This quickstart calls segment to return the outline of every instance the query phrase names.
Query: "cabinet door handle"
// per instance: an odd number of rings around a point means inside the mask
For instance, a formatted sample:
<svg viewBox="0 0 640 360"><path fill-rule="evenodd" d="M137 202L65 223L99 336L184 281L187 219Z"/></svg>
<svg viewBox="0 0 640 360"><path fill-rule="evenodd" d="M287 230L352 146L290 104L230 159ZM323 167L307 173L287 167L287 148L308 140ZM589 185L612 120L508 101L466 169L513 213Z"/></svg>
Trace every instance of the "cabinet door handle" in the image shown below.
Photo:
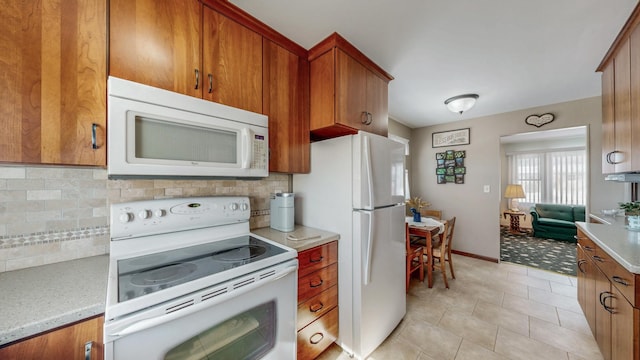
<svg viewBox="0 0 640 360"><path fill-rule="evenodd" d="M606 159L607 163L612 164L618 164L622 162L612 158L615 154L620 154L623 152L615 150L607 154Z"/></svg>
<svg viewBox="0 0 640 360"><path fill-rule="evenodd" d="M585 262L586 264L586 260L582 259L580 259L577 264L577 266L581 273L585 273L585 271L582 267L581 264L582 266Z"/></svg>
<svg viewBox="0 0 640 360"><path fill-rule="evenodd" d="M366 125L370 125L373 121L372 113L367 112L367 121Z"/></svg>
<svg viewBox="0 0 640 360"><path fill-rule="evenodd" d="M314 345L319 343L324 337L324 335L322 333L318 332L314 334L309 338L310 343Z"/></svg>
<svg viewBox="0 0 640 360"><path fill-rule="evenodd" d="M311 288L315 288L320 286L323 285L323 279L319 279L319 282L310 282L309 285Z"/></svg>
<svg viewBox="0 0 640 360"><path fill-rule="evenodd" d="M97 149L99 148L97 144L97 134L96 136L98 124L94 123L92 125L92 149L96 150Z"/></svg>
<svg viewBox="0 0 640 360"><path fill-rule="evenodd" d="M612 292L605 291L600 294L601 302L601 303L605 310L612 314L616 311L615 310L614 307L606 305L606 300L609 299L615 298L615 297Z"/></svg>
<svg viewBox="0 0 640 360"><path fill-rule="evenodd" d="M368 113L369 112L363 111L361 115L361 123L367 125L368 119Z"/></svg>
<svg viewBox="0 0 640 360"><path fill-rule="evenodd" d="M91 360L92 350L93 352L94 341L88 341L84 346L84 359L87 360ZM98 346L100 345L96 343L96 351L100 351L101 346ZM97 356L97 358L102 358L99 356Z"/></svg>
<svg viewBox="0 0 640 360"><path fill-rule="evenodd" d="M320 301L316 302L318 303L311 304L309 308L310 312L315 313L321 310L324 306L324 304Z"/></svg>
<svg viewBox="0 0 640 360"><path fill-rule="evenodd" d="M212 74L208 74L208 80L209 84L208 93L212 93L213 81L213 76Z"/></svg>
<svg viewBox="0 0 640 360"><path fill-rule="evenodd" d="M200 74L199 69L195 69L195 89L197 90L199 87Z"/></svg>
<svg viewBox="0 0 640 360"><path fill-rule="evenodd" d="M615 282L625 286L629 286L630 285L627 281L622 278L618 276L613 276L612 279Z"/></svg>
<svg viewBox="0 0 640 360"><path fill-rule="evenodd" d="M317 263L322 261L323 260L323 256L321 256L317 258L310 258L309 261L311 263Z"/></svg>

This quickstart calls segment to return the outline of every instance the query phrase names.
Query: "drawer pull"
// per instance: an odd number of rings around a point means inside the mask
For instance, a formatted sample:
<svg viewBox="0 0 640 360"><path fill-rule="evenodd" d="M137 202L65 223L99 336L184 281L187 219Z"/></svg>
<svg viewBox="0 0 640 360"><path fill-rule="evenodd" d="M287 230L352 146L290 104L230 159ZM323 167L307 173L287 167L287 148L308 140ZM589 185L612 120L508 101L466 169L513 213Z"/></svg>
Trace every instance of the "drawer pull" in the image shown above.
<svg viewBox="0 0 640 360"><path fill-rule="evenodd" d="M324 304L323 303L319 301L319 302L312 304L311 304L309 308L310 312L315 313L321 310L324 306Z"/></svg>
<svg viewBox="0 0 640 360"><path fill-rule="evenodd" d="M580 259L577 264L577 266L581 273L586 273L584 269L583 269L581 265L582 265L587 262L585 261L587 260L581 259Z"/></svg>
<svg viewBox="0 0 640 360"><path fill-rule="evenodd" d="M630 284L622 278L618 276L613 276L612 279L615 282L625 286L630 286Z"/></svg>
<svg viewBox="0 0 640 360"><path fill-rule="evenodd" d="M309 284L311 288L315 288L319 287L323 285L323 279L319 279L319 282L310 282Z"/></svg>
<svg viewBox="0 0 640 360"><path fill-rule="evenodd" d="M317 332L310 337L309 340L311 344L315 345L322 341L324 337L323 333Z"/></svg>
<svg viewBox="0 0 640 360"><path fill-rule="evenodd" d="M595 255L594 254L593 259L599 262L604 263L605 261L604 259L599 256Z"/></svg>
<svg viewBox="0 0 640 360"><path fill-rule="evenodd" d="M588 246L583 246L583 249L587 251L592 252L594 249L591 247L587 245Z"/></svg>
<svg viewBox="0 0 640 360"><path fill-rule="evenodd" d="M316 263L320 262L325 258L322 256L319 257L314 259L312 258L309 259L310 264L311 263Z"/></svg>

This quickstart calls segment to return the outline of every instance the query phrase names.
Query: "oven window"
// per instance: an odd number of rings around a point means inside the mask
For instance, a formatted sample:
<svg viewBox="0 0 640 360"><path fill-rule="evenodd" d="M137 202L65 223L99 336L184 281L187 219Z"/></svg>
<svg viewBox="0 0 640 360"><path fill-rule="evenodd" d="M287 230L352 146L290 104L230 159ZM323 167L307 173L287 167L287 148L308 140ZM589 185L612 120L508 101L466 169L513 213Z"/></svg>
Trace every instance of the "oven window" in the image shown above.
<svg viewBox="0 0 640 360"><path fill-rule="evenodd" d="M271 301L241 313L218 324L189 339L170 350L165 356L164 360L206 359L210 360L221 359L259 359L275 346L276 326L276 306L275 301Z"/></svg>
<svg viewBox="0 0 640 360"><path fill-rule="evenodd" d="M135 116L135 158L171 160L194 161L233 164L237 163L237 145L239 134L233 131L207 128L184 124L173 123L141 116Z"/></svg>

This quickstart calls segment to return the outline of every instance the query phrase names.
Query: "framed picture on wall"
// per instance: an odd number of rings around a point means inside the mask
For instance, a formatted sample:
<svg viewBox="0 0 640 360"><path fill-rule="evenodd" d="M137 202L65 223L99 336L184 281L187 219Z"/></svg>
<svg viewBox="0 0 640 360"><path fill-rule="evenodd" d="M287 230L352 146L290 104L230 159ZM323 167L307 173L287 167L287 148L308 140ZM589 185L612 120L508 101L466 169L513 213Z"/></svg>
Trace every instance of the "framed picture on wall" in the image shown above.
<svg viewBox="0 0 640 360"><path fill-rule="evenodd" d="M466 145L470 144L470 128L463 128L465 129L450 130L452 131L436 132L432 133L432 148L460 145Z"/></svg>

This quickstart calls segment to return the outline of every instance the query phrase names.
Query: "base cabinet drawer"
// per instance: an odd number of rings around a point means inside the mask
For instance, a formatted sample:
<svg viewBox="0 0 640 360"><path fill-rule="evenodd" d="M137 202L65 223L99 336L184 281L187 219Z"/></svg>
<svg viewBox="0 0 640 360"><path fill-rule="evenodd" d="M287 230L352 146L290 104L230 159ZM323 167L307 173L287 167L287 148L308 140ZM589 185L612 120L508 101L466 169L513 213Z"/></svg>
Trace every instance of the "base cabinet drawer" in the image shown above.
<svg viewBox="0 0 640 360"><path fill-rule="evenodd" d="M296 328L299 330L326 313L338 305L338 294L337 285L328 289L298 305L297 320L298 327Z"/></svg>
<svg viewBox="0 0 640 360"><path fill-rule="evenodd" d="M337 284L337 278L338 280L337 271L338 271L337 264L333 264L329 266L316 271L306 276L298 278L298 303L304 301Z"/></svg>
<svg viewBox="0 0 640 360"><path fill-rule="evenodd" d="M297 359L314 359L319 355L337 339L338 329L338 308L336 307L298 332L297 341Z"/></svg>

